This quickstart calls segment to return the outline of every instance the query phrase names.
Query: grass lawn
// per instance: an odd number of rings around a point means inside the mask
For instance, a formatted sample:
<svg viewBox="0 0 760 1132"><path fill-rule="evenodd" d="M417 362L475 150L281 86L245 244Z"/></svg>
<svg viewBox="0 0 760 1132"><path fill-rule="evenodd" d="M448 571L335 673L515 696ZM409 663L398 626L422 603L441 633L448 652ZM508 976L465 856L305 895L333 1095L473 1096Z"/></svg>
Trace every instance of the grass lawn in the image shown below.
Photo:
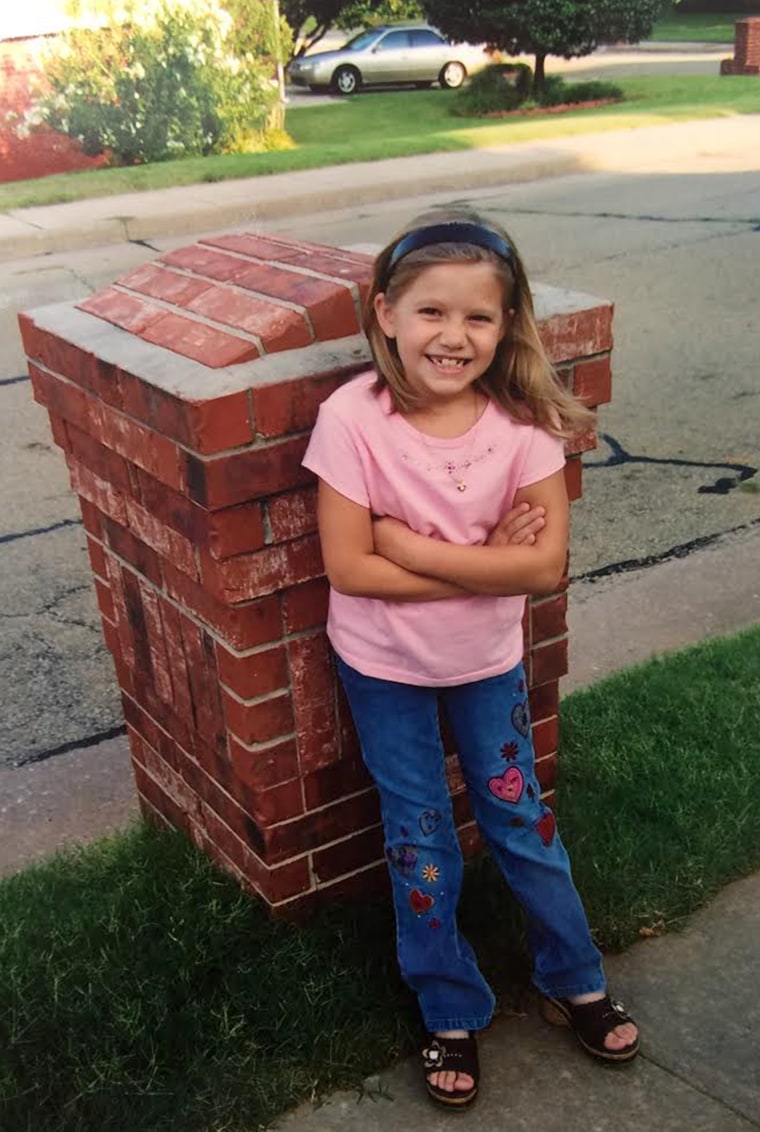
<svg viewBox="0 0 760 1132"><path fill-rule="evenodd" d="M287 1106L338 1085L358 1084L366 1074L411 1048L418 1029L413 1003L396 976L391 918L387 904L330 909L301 928L269 921L260 907L214 870L179 836L136 826L132 831L4 879L0 889L0 1127L14 1132L256 1132ZM759 628L629 670L563 701L561 778L558 786L561 826L597 939L606 949L626 946L654 922L673 928L727 882L760 867L760 635ZM461 920L503 1002L523 992L529 974L518 917L504 886L486 859L469 868Z"/></svg>
<svg viewBox="0 0 760 1132"><path fill-rule="evenodd" d="M630 128L665 122L760 112L760 85L754 77L721 78L717 76L647 77L620 81L627 101L598 109L499 121L455 118L448 112L454 93L436 90L362 94L337 103L294 108L288 112L287 127L297 146L292 150L273 153L196 158L123 169L95 170L0 185L0 211L97 196L267 174L441 151L456 151L585 133Z"/></svg>
<svg viewBox="0 0 760 1132"><path fill-rule="evenodd" d="M747 16L747 12L701 13L681 13L676 9L664 15L656 22L650 39L654 41L681 42L734 43L734 22Z"/></svg>

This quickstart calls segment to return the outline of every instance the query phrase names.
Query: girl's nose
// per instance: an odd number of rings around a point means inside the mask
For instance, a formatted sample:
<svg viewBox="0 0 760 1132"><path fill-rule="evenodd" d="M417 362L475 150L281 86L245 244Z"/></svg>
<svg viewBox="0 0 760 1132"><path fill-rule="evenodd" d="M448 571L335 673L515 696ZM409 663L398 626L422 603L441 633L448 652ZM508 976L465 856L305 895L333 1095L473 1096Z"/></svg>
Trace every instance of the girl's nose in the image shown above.
<svg viewBox="0 0 760 1132"><path fill-rule="evenodd" d="M451 348L457 348L463 346L466 340L466 330L464 320L453 318L448 318L442 327L440 333L441 344Z"/></svg>

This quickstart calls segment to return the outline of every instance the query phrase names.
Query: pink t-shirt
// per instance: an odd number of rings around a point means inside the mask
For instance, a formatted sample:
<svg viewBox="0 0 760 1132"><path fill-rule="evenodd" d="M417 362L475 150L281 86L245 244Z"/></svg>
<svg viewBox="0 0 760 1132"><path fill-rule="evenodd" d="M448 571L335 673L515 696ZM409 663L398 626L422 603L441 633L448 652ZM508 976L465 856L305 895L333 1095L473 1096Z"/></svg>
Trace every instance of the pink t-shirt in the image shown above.
<svg viewBox="0 0 760 1132"><path fill-rule="evenodd" d="M303 463L332 488L376 515L396 517L421 534L464 545L481 545L502 516L509 510L518 489L544 479L564 467L564 443L536 426L517 422L491 401L474 426L462 436L446 440L423 435L393 409L389 392L373 393L375 374L371 370L339 387L322 405ZM400 601L345 595L331 589L327 630L332 645L344 661L365 675L416 685L443 686L468 682L506 672L517 664L523 655L522 618L525 596L474 595L426 602ZM464 492L457 489L459 482L467 483Z"/></svg>

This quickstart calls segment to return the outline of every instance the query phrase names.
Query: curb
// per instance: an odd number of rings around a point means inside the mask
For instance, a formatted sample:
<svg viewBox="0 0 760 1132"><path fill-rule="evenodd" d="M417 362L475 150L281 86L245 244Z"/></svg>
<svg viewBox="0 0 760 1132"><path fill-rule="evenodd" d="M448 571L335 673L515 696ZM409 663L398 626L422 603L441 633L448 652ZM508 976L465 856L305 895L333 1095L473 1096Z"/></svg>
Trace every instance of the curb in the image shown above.
<svg viewBox="0 0 760 1132"><path fill-rule="evenodd" d="M195 235L201 232L289 217L295 214L336 210L353 206L374 204L450 190L465 190L551 178L584 171L584 165L577 154L553 152L548 148L536 155L536 146L531 144L532 153L520 153L518 147L426 155L367 163L351 164L209 184L200 184L23 209L0 215L0 261L173 236Z"/></svg>

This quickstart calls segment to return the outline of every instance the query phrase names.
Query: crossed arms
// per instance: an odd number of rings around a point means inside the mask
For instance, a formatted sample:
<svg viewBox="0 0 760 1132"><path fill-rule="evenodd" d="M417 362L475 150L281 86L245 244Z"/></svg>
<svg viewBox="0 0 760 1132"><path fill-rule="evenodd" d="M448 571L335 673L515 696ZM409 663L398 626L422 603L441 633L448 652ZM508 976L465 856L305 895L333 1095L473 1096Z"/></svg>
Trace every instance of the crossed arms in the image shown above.
<svg viewBox="0 0 760 1132"><path fill-rule="evenodd" d="M416 533L400 521L392 518L374 519L368 509L346 498L320 479L318 503L319 531L325 568L332 588L344 594L402 601L431 601L469 594L512 595L553 593L564 572L568 535L569 509L563 471L558 472L517 492L512 509L494 529L485 544L473 546L457 545Z"/></svg>

